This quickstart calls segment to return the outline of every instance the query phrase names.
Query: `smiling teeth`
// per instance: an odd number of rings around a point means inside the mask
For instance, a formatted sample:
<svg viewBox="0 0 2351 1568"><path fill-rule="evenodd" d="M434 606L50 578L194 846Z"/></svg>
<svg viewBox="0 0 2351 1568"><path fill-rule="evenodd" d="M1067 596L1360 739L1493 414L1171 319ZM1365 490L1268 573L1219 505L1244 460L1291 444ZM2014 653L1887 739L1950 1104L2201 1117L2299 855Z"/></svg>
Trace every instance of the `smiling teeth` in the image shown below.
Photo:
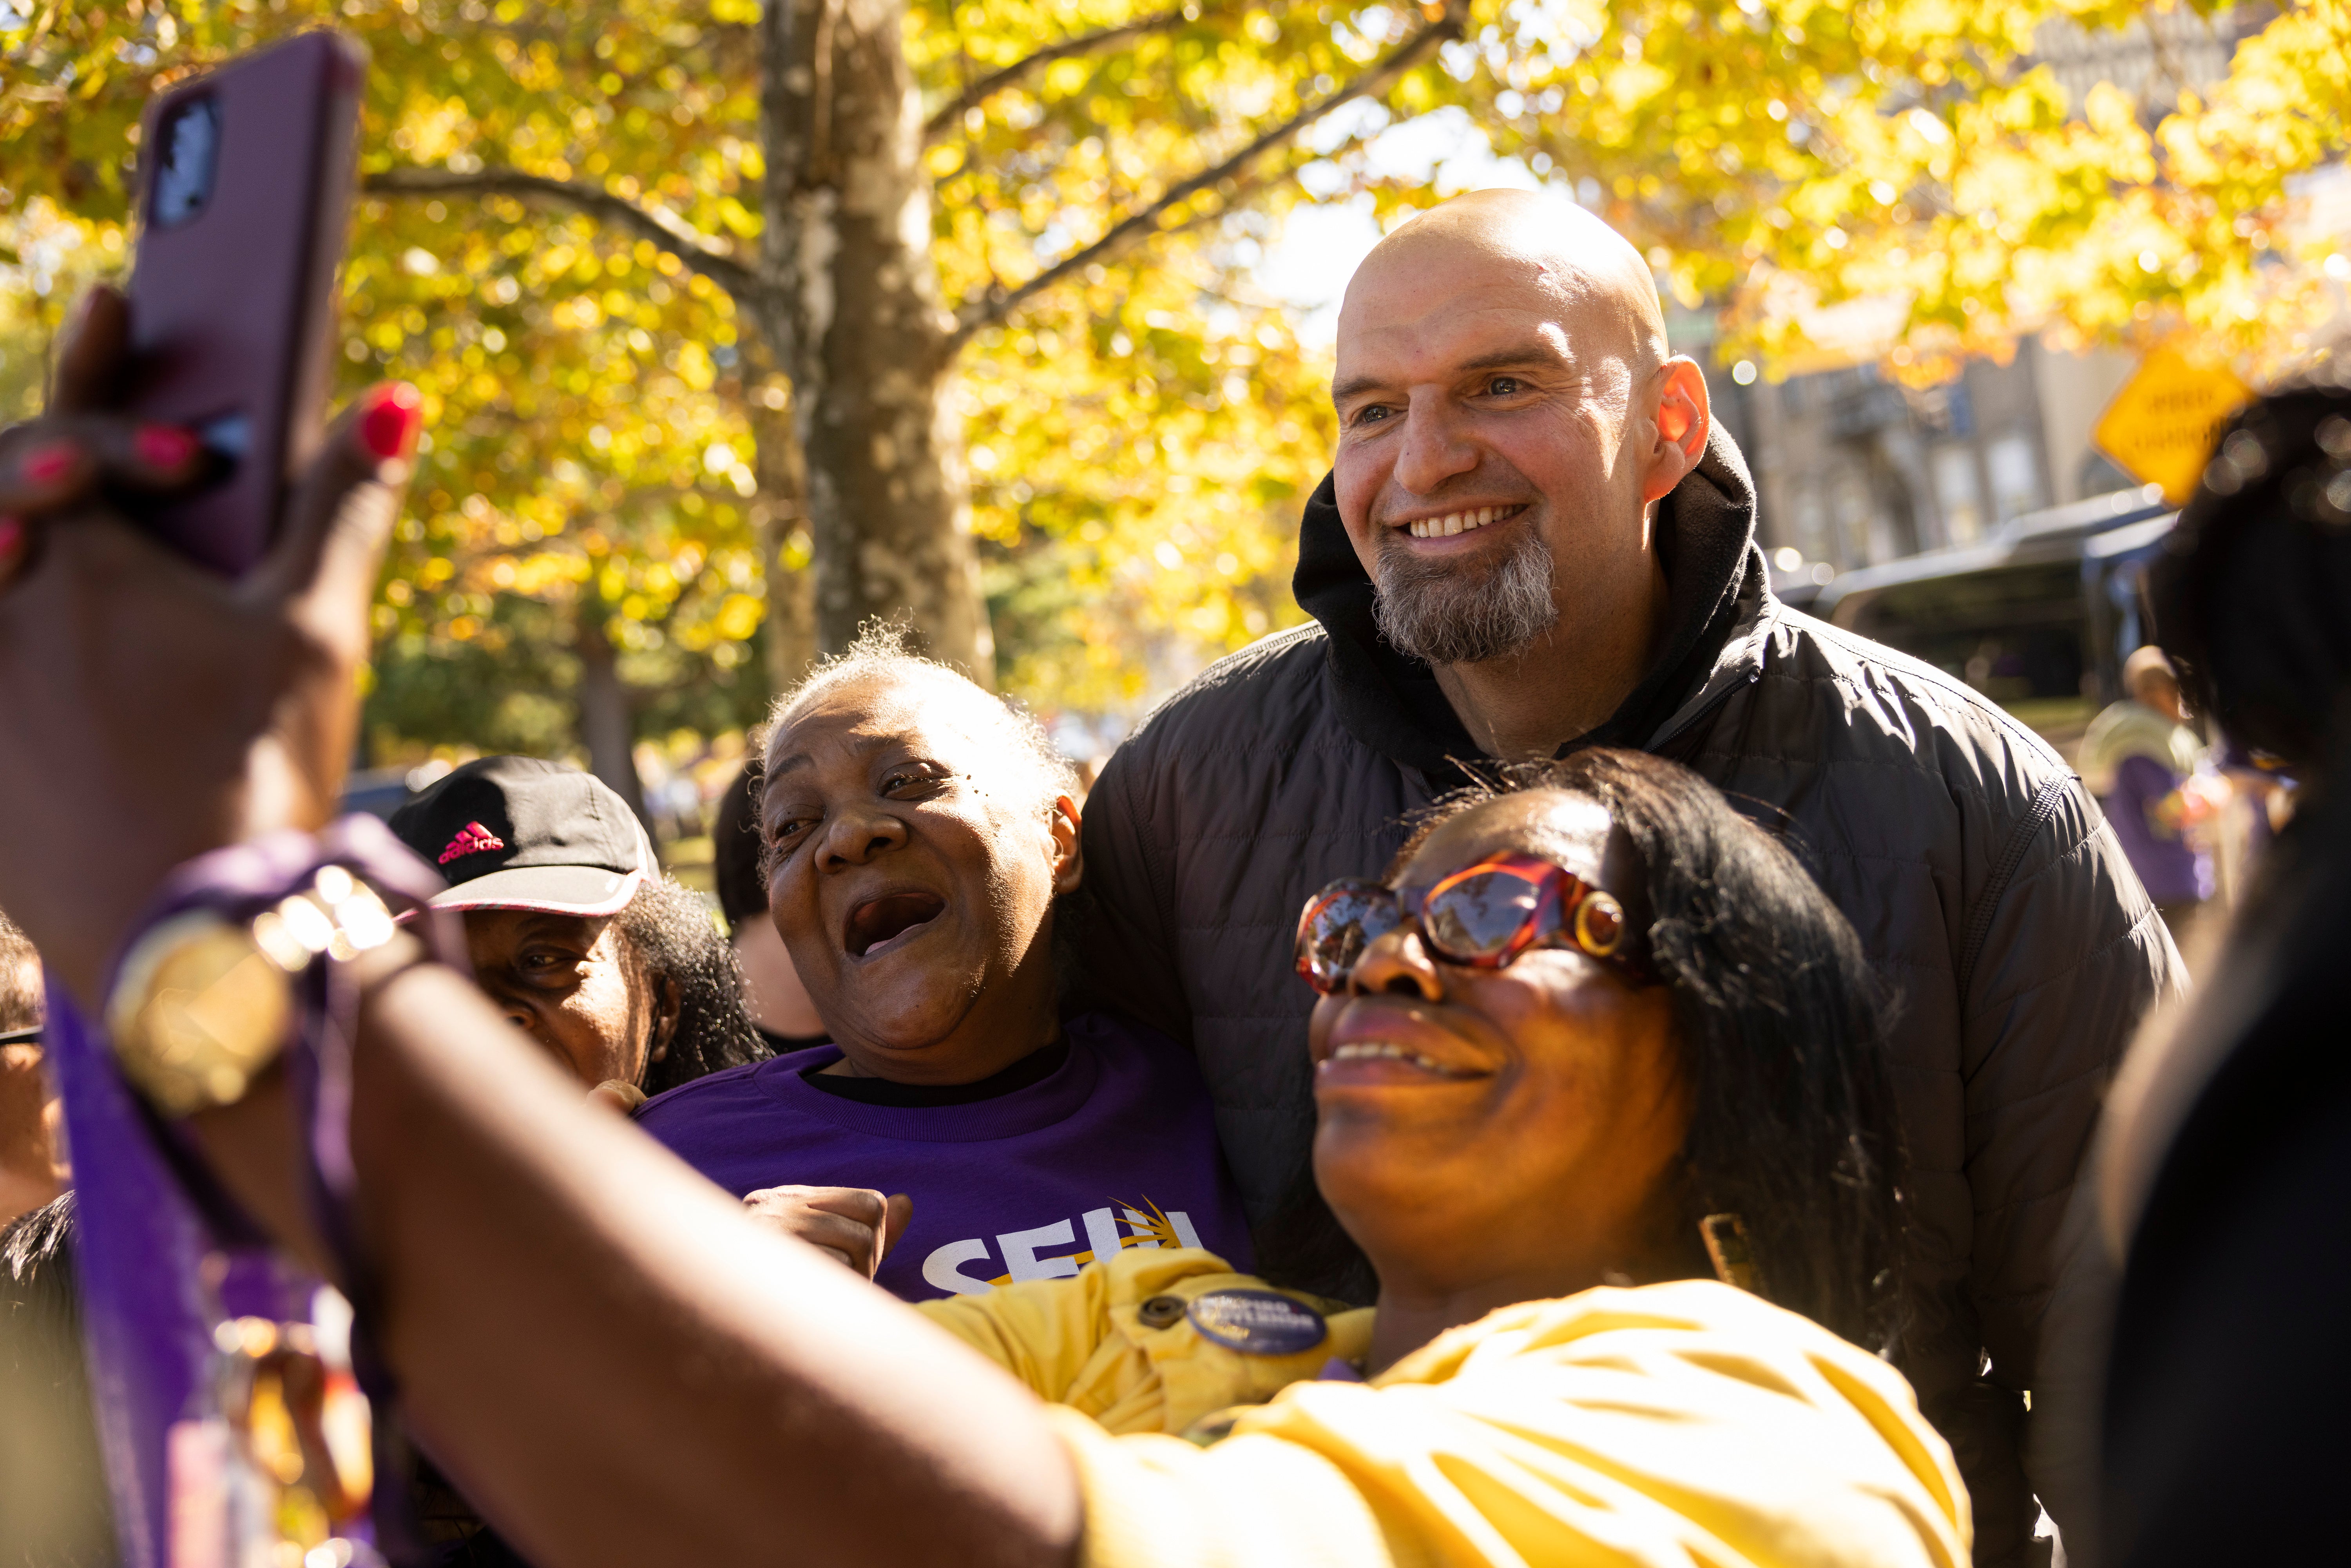
<svg viewBox="0 0 2351 1568"><path fill-rule="evenodd" d="M1425 1071L1442 1076L1461 1076L1453 1070L1418 1052L1393 1043L1374 1042L1341 1045L1332 1051L1327 1061L1379 1059L1392 1059L1406 1061Z"/></svg>
<svg viewBox="0 0 2351 1568"><path fill-rule="evenodd" d="M1450 537L1488 525L1512 513L1517 507L1481 507L1470 511L1450 514L1443 517L1416 520L1406 525L1411 536L1416 538Z"/></svg>

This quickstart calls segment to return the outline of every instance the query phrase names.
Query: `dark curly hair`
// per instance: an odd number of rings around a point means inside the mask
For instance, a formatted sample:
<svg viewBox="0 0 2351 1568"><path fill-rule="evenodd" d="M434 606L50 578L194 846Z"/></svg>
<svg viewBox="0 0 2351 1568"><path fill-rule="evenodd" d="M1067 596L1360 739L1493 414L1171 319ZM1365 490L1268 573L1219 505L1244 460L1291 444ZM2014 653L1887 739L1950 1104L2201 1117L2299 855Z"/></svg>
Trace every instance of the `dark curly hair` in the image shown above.
<svg viewBox="0 0 2351 1568"><path fill-rule="evenodd" d="M1672 992L1677 1041L1695 1103L1685 1151L1689 1215L1739 1214L1751 1246L1760 1294L1873 1350L1890 1350L1896 1335L1904 1249L1901 1141L1883 1054L1890 1005L1849 924L1789 852L1688 768L1644 753L1595 747L1557 761L1482 767L1481 783L1440 800L1421 820L1389 871L1393 877L1441 822L1503 795L1549 789L1602 804L1641 863L1650 922L1643 936L1649 967Z"/></svg>
<svg viewBox="0 0 2351 1568"><path fill-rule="evenodd" d="M723 1069L764 1060L773 1054L753 1023L743 998L741 970L732 947L719 933L702 897L668 877L648 878L618 918L622 937L653 980L674 982L679 993L680 1014L665 1057L648 1065L643 1089L650 1096Z"/></svg>

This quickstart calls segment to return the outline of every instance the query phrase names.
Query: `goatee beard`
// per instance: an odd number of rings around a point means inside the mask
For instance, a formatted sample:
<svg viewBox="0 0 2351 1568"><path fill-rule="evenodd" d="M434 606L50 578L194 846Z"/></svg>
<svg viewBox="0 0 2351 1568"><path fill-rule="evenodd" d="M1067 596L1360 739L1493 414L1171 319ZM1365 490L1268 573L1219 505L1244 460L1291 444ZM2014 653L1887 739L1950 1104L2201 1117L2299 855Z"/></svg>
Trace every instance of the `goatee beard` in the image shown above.
<svg viewBox="0 0 2351 1568"><path fill-rule="evenodd" d="M1481 663L1519 653L1552 628L1559 618L1553 601L1553 559L1544 539L1530 526L1490 564L1459 565L1418 558L1405 543L1403 531L1382 528L1376 559L1374 617L1378 631L1395 648L1434 665Z"/></svg>

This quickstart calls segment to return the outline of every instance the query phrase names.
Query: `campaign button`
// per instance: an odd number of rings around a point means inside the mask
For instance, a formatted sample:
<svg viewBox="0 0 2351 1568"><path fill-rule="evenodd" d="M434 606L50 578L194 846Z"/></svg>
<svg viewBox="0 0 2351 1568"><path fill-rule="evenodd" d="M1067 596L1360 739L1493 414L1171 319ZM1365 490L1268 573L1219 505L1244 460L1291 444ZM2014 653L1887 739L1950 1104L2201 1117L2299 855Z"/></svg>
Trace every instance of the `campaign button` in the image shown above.
<svg viewBox="0 0 2351 1568"><path fill-rule="evenodd" d="M1235 1289L1208 1292L1192 1300L1186 1314L1197 1332L1213 1342L1245 1354L1259 1355L1288 1355L1311 1349L1326 1338L1327 1329L1322 1314L1288 1296L1268 1291Z"/></svg>

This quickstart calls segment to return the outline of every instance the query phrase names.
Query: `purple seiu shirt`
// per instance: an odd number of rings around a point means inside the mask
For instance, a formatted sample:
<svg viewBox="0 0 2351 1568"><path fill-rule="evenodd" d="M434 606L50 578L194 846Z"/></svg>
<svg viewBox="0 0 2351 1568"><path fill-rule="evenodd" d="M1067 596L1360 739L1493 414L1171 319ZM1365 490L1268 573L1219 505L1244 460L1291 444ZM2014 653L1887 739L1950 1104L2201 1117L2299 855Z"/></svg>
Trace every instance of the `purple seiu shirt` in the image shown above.
<svg viewBox="0 0 2351 1568"><path fill-rule="evenodd" d="M845 1100L810 1085L803 1074L841 1059L837 1046L822 1046L709 1075L650 1100L636 1113L639 1125L710 1179L737 1196L783 1185L857 1186L911 1196L912 1219L881 1267L876 1282L907 1301L986 1292L1000 1283L1076 1275L1085 1263L1127 1246L1206 1247L1245 1273L1255 1263L1243 1211L1217 1143L1211 1103L1194 1060L1171 1040L1099 1013L1067 1019L1068 1059L1045 1079L996 1098L966 1104L910 1108Z"/></svg>

